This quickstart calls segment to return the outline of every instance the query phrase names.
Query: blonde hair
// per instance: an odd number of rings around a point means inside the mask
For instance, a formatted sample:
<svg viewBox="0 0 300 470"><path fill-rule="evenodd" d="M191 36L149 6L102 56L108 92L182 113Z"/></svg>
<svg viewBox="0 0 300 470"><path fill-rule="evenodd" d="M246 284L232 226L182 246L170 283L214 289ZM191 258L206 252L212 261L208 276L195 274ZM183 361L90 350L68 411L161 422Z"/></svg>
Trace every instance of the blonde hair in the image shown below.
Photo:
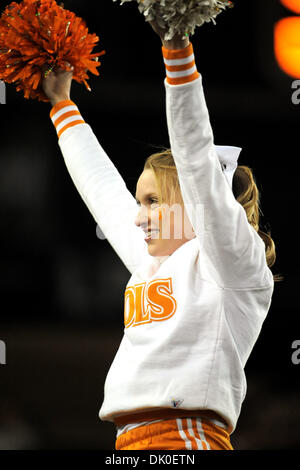
<svg viewBox="0 0 300 470"><path fill-rule="evenodd" d="M276 258L276 253L275 244L271 236L270 231L264 232L259 225L261 211L260 208L260 195L254 177L252 170L246 166L238 166L234 174L232 190L235 198L242 206L246 213L248 221L254 228L265 243L266 262L269 268L275 264ZM146 159L143 170L151 169L154 173L158 189L158 194L159 204L165 202L171 204L176 203L183 203L176 166L170 149L165 149L162 151L151 155ZM283 279L281 275L274 275L274 281L279 281Z"/></svg>

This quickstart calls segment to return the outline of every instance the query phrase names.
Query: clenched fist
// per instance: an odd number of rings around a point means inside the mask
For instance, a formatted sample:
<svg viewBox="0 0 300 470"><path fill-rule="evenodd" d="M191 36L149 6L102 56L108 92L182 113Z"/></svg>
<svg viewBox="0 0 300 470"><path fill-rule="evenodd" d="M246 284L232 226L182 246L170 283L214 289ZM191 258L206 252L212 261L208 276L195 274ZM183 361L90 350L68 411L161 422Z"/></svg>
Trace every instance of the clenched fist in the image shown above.
<svg viewBox="0 0 300 470"><path fill-rule="evenodd" d="M183 40L181 35L176 35L170 40L165 40L164 38L167 30L166 29L159 26L158 21L154 20L155 21L150 21L149 23L154 31L158 34L161 40L164 47L168 49L182 49L188 46L190 42L189 43L189 38L187 35Z"/></svg>
<svg viewBox="0 0 300 470"><path fill-rule="evenodd" d="M70 92L73 74L73 68L70 64L66 64L71 71L59 69L56 71L51 71L43 81L42 86L45 93L48 98L49 98L52 105L53 106L59 102L65 100L70 100Z"/></svg>

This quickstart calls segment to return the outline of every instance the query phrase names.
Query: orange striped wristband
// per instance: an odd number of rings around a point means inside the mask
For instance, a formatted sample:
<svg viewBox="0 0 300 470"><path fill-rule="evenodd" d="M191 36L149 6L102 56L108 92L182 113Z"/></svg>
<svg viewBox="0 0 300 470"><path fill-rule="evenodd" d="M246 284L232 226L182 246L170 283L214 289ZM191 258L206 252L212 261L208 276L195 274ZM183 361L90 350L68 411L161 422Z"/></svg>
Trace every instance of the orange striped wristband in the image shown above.
<svg viewBox="0 0 300 470"><path fill-rule="evenodd" d="M184 84L196 80L200 75L196 66L192 42L188 46L182 49L174 50L168 49L162 46L162 52L167 75L166 79L169 84L174 85Z"/></svg>
<svg viewBox="0 0 300 470"><path fill-rule="evenodd" d="M70 100L63 100L55 105L52 109L50 113L50 117L56 129L59 138L63 133L64 131L76 125L85 123L75 103Z"/></svg>

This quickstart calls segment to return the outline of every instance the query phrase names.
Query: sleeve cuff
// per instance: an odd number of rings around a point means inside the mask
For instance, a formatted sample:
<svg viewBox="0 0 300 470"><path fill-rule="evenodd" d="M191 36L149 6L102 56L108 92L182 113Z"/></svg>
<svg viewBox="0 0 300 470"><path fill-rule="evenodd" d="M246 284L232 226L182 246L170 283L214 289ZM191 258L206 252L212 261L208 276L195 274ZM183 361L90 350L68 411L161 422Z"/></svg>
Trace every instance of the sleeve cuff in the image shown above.
<svg viewBox="0 0 300 470"><path fill-rule="evenodd" d="M67 129L76 125L85 123L76 105L73 101L69 100L65 100L56 104L52 109L50 113L50 117L56 129L59 138Z"/></svg>
<svg viewBox="0 0 300 470"><path fill-rule="evenodd" d="M187 47L182 49L176 50L171 50L166 48L162 45L162 52L165 66L166 70L166 79L168 84L174 85L178 85L187 83L196 80L200 75L195 64L195 60L192 42Z"/></svg>

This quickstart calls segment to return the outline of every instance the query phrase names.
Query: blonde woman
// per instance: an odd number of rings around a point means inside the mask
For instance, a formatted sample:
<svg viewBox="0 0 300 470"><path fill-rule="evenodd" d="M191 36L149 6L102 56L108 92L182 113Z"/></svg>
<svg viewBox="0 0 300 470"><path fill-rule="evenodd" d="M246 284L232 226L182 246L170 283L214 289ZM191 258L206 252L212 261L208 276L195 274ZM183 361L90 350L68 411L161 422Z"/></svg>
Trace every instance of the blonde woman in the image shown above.
<svg viewBox="0 0 300 470"><path fill-rule="evenodd" d="M260 230L258 192L250 168L236 165L241 148L215 146L202 86L202 78L195 65L192 44L187 37L165 41L163 32L153 22L152 26L162 39L162 54L166 69L165 85L167 122L171 148L149 157L137 182L135 198L129 192L122 178L80 113L74 102L70 101L71 72L52 72L44 82L44 89L53 106L50 114L59 136L59 143L66 165L79 192L105 236L131 274L124 295L124 335L106 379L104 401L99 413L100 419L113 422L117 428L116 450L232 450L230 435L235 429L246 391L244 367L258 337L271 303L274 281L270 268L275 260L275 248L271 237Z"/></svg>

